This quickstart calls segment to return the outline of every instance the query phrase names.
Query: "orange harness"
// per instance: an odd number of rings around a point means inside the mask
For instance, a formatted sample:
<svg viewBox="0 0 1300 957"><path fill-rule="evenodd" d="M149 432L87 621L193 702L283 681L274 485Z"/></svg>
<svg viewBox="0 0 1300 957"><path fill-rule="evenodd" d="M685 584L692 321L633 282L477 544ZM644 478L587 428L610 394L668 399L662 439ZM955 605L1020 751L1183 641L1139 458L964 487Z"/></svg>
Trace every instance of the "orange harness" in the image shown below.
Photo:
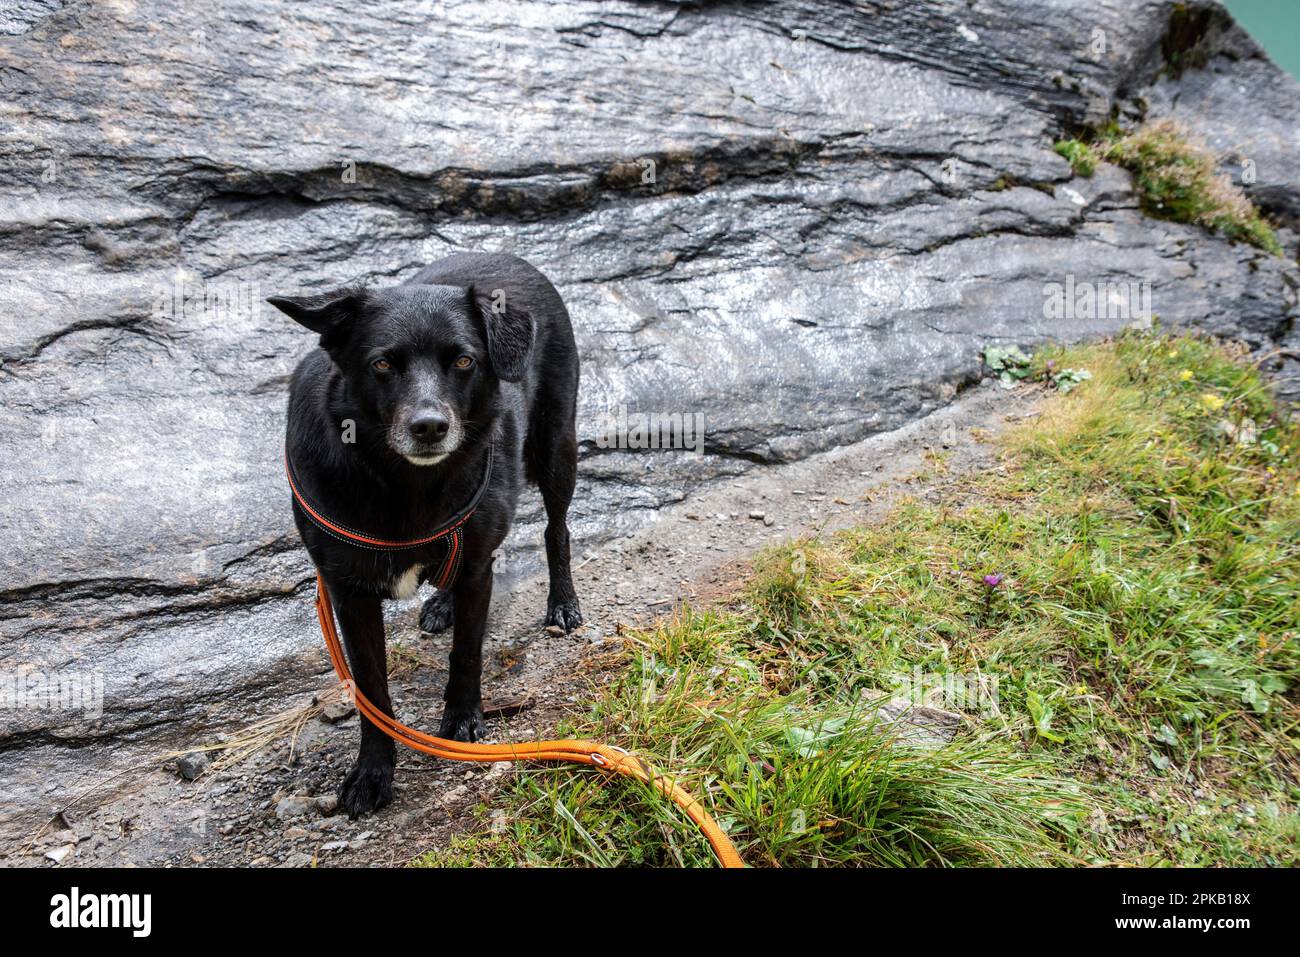
<svg viewBox="0 0 1300 957"><path fill-rule="evenodd" d="M441 540L445 546L444 558L436 575L430 576L430 582L441 591L451 587L459 572L463 550L461 527L475 512L490 483L493 463L493 445L488 445L483 479L469 503L461 510L433 531L417 538L408 540L389 540L365 534L329 518L306 497L298 480L287 450L285 456L285 470L293 497L310 521L325 533L350 545L377 551L405 551L424 547Z"/></svg>
<svg viewBox="0 0 1300 957"><path fill-rule="evenodd" d="M331 600L325 584L318 572L316 606L319 625L336 674L352 696L359 712L385 735L417 751L453 761L486 762L534 760L595 765L605 771L630 776L651 785L675 803L700 828L724 868L740 868L745 866L732 842L696 799L668 778L659 775L644 760L620 748L582 740L553 740L528 743L489 745L465 743L429 735L405 725L377 708L356 686L350 672L337 633ZM314 524L338 539L363 547L384 550L397 550L420 547L443 537L447 542L447 554L435 585L441 589L449 586L459 569L461 549L461 526L472 515L491 477L491 447L483 483L468 507L429 536L408 542L394 542L368 536L327 519L301 492L287 454L285 464L293 496Z"/></svg>

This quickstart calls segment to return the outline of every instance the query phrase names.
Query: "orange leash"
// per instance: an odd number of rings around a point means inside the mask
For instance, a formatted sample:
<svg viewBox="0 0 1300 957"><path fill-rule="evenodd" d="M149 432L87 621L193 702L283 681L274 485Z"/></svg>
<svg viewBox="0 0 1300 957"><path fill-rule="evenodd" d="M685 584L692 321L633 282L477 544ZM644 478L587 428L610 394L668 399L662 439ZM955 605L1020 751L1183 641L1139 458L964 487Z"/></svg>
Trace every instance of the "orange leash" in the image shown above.
<svg viewBox="0 0 1300 957"><path fill-rule="evenodd" d="M552 740L521 744L488 745L465 743L429 735L411 728L380 711L356 687L346 662L336 629L332 604L323 581L318 574L316 608L322 633L337 676L352 693L358 711L369 721L394 740L423 753L454 761L487 762L530 760L566 762L594 765L606 771L630 776L652 785L681 808L700 828L724 868L741 868L745 866L732 842L696 799L670 780L659 775L643 760L619 748L584 740Z"/></svg>

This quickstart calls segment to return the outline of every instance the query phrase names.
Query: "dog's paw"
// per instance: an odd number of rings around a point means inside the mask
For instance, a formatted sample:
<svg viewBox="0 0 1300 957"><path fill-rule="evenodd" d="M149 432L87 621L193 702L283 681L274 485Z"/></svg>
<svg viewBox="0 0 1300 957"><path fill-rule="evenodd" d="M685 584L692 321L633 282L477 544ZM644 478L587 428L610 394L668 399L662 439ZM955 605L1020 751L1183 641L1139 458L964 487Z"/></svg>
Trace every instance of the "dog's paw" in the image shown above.
<svg viewBox="0 0 1300 957"><path fill-rule="evenodd" d="M392 782L394 770L392 764L357 760L341 786L338 794L339 806L351 819L376 811L391 803L393 796Z"/></svg>
<svg viewBox="0 0 1300 957"><path fill-rule="evenodd" d="M451 592L439 590L424 603L420 615L419 622L421 631L425 633L434 634L442 632L451 626L453 622L453 596Z"/></svg>
<svg viewBox="0 0 1300 957"><path fill-rule="evenodd" d="M574 598L564 601L548 601L548 609L545 623L549 626L557 626L566 632L571 632L582 625L583 619L578 600Z"/></svg>
<svg viewBox="0 0 1300 957"><path fill-rule="evenodd" d="M483 739L488 734L481 707L466 709L447 706L441 720L438 736L468 743Z"/></svg>

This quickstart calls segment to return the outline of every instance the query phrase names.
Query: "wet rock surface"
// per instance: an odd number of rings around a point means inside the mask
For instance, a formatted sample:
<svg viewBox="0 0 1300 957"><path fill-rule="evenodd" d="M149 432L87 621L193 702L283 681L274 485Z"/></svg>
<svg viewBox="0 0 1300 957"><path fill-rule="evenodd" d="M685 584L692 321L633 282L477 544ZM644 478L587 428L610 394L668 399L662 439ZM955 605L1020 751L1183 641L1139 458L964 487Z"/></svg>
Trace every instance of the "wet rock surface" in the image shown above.
<svg viewBox="0 0 1300 957"><path fill-rule="evenodd" d="M1097 8L1057 0L1023 3L430 3L273 5L249 0L181 10L164 3L105 4L12 3L0 17L0 147L8 182L0 201L0 498L0 673L98 675L103 709L8 708L0 712L0 837L17 833L69 797L104 784L141 755L267 711L322 684L306 558L295 539L279 464L287 374L312 342L261 299L351 282L396 283L453 249L508 249L534 262L556 281L574 318L584 365L579 427L584 453L573 519L578 549L635 531L661 508L726 479L894 428L942 406L980 377L982 346L1106 335L1134 321L1120 309L1048 319L1045 283L1150 284L1150 309L1162 320L1246 339L1286 375L1297 370L1295 216L1300 206L1300 91L1217 8L1149 2ZM1285 258L1139 213L1127 173L1104 166L1092 180L1075 179L1051 143L1112 113L1177 116L1218 148L1257 160L1252 195L1282 226ZM607 416L620 411L703 414L706 453L618 451L597 446ZM538 505L530 496L513 537L506 584L536 570Z"/></svg>

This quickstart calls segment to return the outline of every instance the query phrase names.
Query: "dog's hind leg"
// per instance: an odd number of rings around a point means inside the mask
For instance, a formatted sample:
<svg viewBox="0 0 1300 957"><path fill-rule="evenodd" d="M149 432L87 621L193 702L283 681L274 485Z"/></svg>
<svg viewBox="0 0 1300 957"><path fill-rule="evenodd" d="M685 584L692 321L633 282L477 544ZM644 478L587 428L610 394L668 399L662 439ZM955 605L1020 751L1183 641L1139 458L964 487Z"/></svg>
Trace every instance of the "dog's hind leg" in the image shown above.
<svg viewBox="0 0 1300 957"><path fill-rule="evenodd" d="M355 591L327 582L352 670L357 689L385 714L393 715L388 686L384 627L381 603L378 596ZM360 728L360 745L357 759L339 790L339 806L352 818L377 810L393 801L392 783L395 760L395 742L363 717Z"/></svg>
<svg viewBox="0 0 1300 957"><path fill-rule="evenodd" d="M580 626L583 620L571 573L570 542L567 515L576 484L577 464L577 444L572 399L567 404L567 411L559 414L538 412L534 417L525 446L528 471L540 489L548 520L545 535L549 582L546 622L568 632Z"/></svg>

